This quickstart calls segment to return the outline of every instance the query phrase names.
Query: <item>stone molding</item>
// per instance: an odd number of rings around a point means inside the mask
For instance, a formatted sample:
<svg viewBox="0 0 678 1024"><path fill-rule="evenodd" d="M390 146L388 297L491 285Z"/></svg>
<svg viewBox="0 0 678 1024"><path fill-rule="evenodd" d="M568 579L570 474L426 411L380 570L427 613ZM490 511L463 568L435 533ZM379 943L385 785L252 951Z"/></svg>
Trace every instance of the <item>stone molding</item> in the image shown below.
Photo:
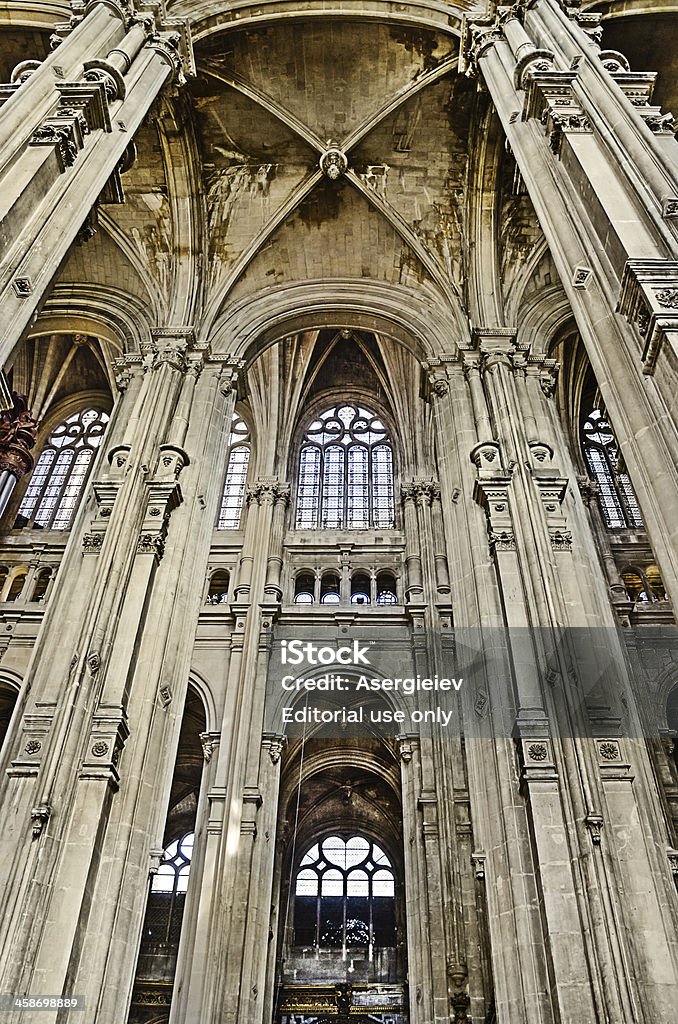
<svg viewBox="0 0 678 1024"><path fill-rule="evenodd" d="M678 261L664 260L627 260L623 274L617 311L622 314L635 330L642 345L641 357L644 374L653 374L660 351L666 343L674 348L678 342Z"/></svg>

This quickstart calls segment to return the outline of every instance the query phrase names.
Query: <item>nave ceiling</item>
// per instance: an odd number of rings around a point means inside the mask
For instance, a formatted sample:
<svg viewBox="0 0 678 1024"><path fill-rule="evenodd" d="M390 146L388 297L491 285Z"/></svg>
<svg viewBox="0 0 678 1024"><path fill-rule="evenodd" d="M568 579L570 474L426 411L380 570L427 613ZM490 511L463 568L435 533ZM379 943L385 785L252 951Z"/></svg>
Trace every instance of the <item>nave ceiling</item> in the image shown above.
<svg viewBox="0 0 678 1024"><path fill-rule="evenodd" d="M352 281L369 293L370 285L399 286L435 310L450 309L462 338L469 322L519 323L522 303L538 290L561 290L532 205L523 189L487 98L473 80L457 74L458 39L451 31L357 17L315 17L259 21L248 27L215 25L210 35L202 22L195 46L197 74L186 87L156 106L135 140L136 160L124 176L125 204L99 203L96 234L74 246L58 277L56 292L76 302L81 286L100 285L132 299L149 327L169 322L194 323L206 337L229 309L295 284ZM648 60L642 34L627 31L637 19L613 18L608 25L613 44L628 51L635 66ZM16 56L27 57L25 42L19 52L20 33L13 29L0 32L0 59L7 76ZM333 181L319 168L320 154L333 147L347 155L347 172ZM668 82L672 59L669 46L651 62L660 73L659 99L672 100ZM31 45L39 58L45 48L46 35L33 31ZM125 345L138 343L126 332Z"/></svg>

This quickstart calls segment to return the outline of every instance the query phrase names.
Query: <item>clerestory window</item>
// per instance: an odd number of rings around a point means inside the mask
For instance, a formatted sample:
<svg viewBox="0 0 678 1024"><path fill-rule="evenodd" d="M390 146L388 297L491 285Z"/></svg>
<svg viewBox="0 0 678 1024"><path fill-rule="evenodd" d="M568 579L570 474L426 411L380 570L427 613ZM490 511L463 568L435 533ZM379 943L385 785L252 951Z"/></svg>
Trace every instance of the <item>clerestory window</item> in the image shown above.
<svg viewBox="0 0 678 1024"><path fill-rule="evenodd" d="M374 948L394 947L395 943L395 879L390 861L383 849L364 836L356 835L346 837L331 835L312 846L301 860L295 881L295 944L329 948L369 947Z"/></svg>
<svg viewBox="0 0 678 1024"><path fill-rule="evenodd" d="M56 427L40 455L20 506L14 528L31 527L44 529L65 530L70 528L83 492L97 450L101 443L109 418L108 413L95 409L88 409L70 416Z"/></svg>
<svg viewBox="0 0 678 1024"><path fill-rule="evenodd" d="M226 476L217 526L218 530L238 530L241 524L243 505L251 451L249 429L242 418L234 414L229 440Z"/></svg>
<svg viewBox="0 0 678 1024"><path fill-rule="evenodd" d="M386 427L377 414L363 406L346 403L327 408L310 424L305 433L300 454L297 496L296 527L304 529L388 529L394 526L394 493L392 444Z"/></svg>
<svg viewBox="0 0 678 1024"><path fill-rule="evenodd" d="M614 432L604 411L600 409L593 409L582 425L582 445L589 470L598 485L600 507L608 529L642 529L644 525L638 503L629 476L620 466L619 450Z"/></svg>

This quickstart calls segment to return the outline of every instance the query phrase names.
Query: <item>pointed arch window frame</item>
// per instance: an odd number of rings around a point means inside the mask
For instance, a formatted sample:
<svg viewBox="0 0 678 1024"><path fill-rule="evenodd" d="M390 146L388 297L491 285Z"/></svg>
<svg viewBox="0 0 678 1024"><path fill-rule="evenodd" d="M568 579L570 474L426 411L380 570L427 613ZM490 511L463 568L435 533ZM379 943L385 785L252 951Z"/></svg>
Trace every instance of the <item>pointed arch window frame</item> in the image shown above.
<svg viewBox="0 0 678 1024"><path fill-rule="evenodd" d="M294 525L296 529L375 530L396 528L395 481L395 455L392 434L386 419L368 398L357 395L350 399L328 398L316 407L318 411L306 419L299 444L296 465L296 496ZM353 410L351 419L344 410Z"/></svg>
<svg viewBox="0 0 678 1024"><path fill-rule="evenodd" d="M619 468L619 448L616 435L604 408L595 407L581 420L580 439L587 470L599 488L598 501L604 521L609 530L629 529L634 530L644 530L644 522L632 484L627 473Z"/></svg>
<svg viewBox="0 0 678 1024"><path fill-rule="evenodd" d="M19 506L16 527L22 529L69 530L72 526L105 433L110 421L110 411L95 405L88 405L60 419L50 431L47 441L42 448Z"/></svg>
<svg viewBox="0 0 678 1024"><path fill-rule="evenodd" d="M251 431L245 418L238 412L234 412L227 446L225 475L216 527L220 531L237 531L243 527L243 514L245 507L245 497L252 452L252 440Z"/></svg>
<svg viewBox="0 0 678 1024"><path fill-rule="evenodd" d="M387 927L386 932L395 943L395 907L397 880L394 863L387 850L362 831L342 831L325 834L315 840L300 859L293 874L293 890L295 902L295 942L298 929L296 901L304 898L311 904L315 901L314 948L346 948L370 946L370 958L374 947L383 945L379 937L377 923L381 915L377 911L377 903L387 900L393 917L392 926ZM364 926L364 938L358 938L358 932L355 926L360 923ZM324 898L329 898L333 904L326 909L323 905Z"/></svg>

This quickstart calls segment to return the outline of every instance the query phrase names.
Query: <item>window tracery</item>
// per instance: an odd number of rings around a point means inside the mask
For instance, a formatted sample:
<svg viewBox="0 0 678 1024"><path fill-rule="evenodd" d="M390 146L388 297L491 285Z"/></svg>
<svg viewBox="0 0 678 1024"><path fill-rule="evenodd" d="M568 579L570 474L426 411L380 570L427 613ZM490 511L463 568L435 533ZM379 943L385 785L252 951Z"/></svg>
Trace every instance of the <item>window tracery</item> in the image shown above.
<svg viewBox="0 0 678 1024"><path fill-rule="evenodd" d="M619 447L614 432L604 411L595 407L585 420L582 429L582 444L589 471L598 484L600 507L608 529L643 529L644 525L640 510L629 476L620 465Z"/></svg>
<svg viewBox="0 0 678 1024"><path fill-rule="evenodd" d="M363 835L340 836L331 834L313 845L301 860L295 881L295 944L329 948L374 947L381 948L395 945L395 880L391 862L382 848Z"/></svg>
<svg viewBox="0 0 678 1024"><path fill-rule="evenodd" d="M146 951L164 947L173 947L178 944L187 889L195 835L192 831L169 843L164 851L161 863L152 881L144 927L144 947Z"/></svg>
<svg viewBox="0 0 678 1024"><path fill-rule="evenodd" d="M297 496L296 528L304 529L388 529L394 526L393 450L387 428L377 414L363 406L344 402L328 408L312 421L305 433L300 454Z"/></svg>
<svg viewBox="0 0 678 1024"><path fill-rule="evenodd" d="M218 530L235 530L240 529L245 491L251 451L251 441L248 427L243 418L234 413L228 444L228 455L225 481L217 526Z"/></svg>
<svg viewBox="0 0 678 1024"><path fill-rule="evenodd" d="M54 429L36 464L18 512L15 528L32 527L44 529L65 530L70 528L84 489L85 483L109 420L109 415L101 410L90 408L68 417Z"/></svg>

